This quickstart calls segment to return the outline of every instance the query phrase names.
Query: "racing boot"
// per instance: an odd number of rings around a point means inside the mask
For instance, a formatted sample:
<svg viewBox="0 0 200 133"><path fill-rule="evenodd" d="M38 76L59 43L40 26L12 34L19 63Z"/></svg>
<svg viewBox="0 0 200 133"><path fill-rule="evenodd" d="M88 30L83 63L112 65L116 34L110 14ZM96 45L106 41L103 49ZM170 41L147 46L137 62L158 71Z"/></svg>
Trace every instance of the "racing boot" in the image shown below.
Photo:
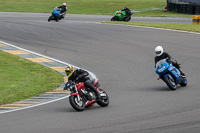
<svg viewBox="0 0 200 133"><path fill-rule="evenodd" d="M177 67L180 72L183 78L184 76L185 78L185 74L182 72L180 64L177 63Z"/></svg>
<svg viewBox="0 0 200 133"><path fill-rule="evenodd" d="M185 77L185 75L179 67L180 74L181 72L182 77Z"/></svg>
<svg viewBox="0 0 200 133"><path fill-rule="evenodd" d="M182 77L185 77L185 74L182 72L181 67L180 65L182 64L178 64L177 61L173 61L172 63L180 72Z"/></svg>

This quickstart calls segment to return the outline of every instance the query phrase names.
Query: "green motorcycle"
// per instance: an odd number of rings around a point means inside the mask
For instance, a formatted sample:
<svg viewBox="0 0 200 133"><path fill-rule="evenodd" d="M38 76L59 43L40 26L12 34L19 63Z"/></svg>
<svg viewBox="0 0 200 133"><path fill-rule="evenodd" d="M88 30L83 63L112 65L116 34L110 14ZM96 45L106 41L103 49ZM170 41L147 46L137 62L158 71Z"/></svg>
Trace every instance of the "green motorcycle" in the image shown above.
<svg viewBox="0 0 200 133"><path fill-rule="evenodd" d="M111 21L127 21L127 22L131 20L131 16L134 12L132 11L131 10L131 15L127 17L126 18L123 16L126 16L126 12L122 10L119 10L115 12L115 16L111 18Z"/></svg>

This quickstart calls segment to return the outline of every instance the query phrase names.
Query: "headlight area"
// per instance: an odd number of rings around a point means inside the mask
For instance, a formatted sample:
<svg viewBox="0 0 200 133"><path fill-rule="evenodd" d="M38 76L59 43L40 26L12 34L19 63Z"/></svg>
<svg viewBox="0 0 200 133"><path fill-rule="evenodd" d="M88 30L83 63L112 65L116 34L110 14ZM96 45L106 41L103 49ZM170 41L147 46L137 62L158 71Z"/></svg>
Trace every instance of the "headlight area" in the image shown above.
<svg viewBox="0 0 200 133"><path fill-rule="evenodd" d="M165 68L165 66L164 66L158 70L158 72L162 72Z"/></svg>

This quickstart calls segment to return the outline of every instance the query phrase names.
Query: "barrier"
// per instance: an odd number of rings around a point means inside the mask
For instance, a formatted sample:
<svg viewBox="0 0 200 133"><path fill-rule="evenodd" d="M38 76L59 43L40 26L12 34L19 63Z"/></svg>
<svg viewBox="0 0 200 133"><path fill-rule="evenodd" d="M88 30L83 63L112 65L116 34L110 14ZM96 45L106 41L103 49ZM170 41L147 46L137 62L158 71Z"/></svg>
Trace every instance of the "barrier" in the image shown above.
<svg viewBox="0 0 200 133"><path fill-rule="evenodd" d="M200 5L195 5L195 14L200 14Z"/></svg>
<svg viewBox="0 0 200 133"><path fill-rule="evenodd" d="M193 16L193 24L199 24L200 16Z"/></svg>
<svg viewBox="0 0 200 133"><path fill-rule="evenodd" d="M192 4L188 4L187 7L187 14L194 14L195 13L194 9L195 11L195 6Z"/></svg>
<svg viewBox="0 0 200 133"><path fill-rule="evenodd" d="M180 13L180 6L181 4L180 3L176 3L175 7L175 11L178 13Z"/></svg>
<svg viewBox="0 0 200 133"><path fill-rule="evenodd" d="M187 14L191 14L200 15L200 0L199 1L198 5L196 2L196 4L194 3L182 2L168 1L167 4L168 11L174 11L178 13Z"/></svg>

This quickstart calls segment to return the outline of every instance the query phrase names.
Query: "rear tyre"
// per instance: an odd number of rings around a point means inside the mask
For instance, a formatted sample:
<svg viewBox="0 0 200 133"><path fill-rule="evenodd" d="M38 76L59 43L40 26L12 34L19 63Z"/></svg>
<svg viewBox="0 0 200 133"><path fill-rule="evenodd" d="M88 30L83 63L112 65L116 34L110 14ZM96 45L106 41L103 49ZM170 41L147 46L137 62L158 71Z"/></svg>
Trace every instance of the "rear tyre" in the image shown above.
<svg viewBox="0 0 200 133"><path fill-rule="evenodd" d="M183 77L181 81L180 85L184 87L185 86L187 85L187 81L186 77Z"/></svg>
<svg viewBox="0 0 200 133"><path fill-rule="evenodd" d="M59 22L59 18L56 18L55 21L58 22Z"/></svg>
<svg viewBox="0 0 200 133"><path fill-rule="evenodd" d="M53 15L52 15L48 18L48 22L49 22L53 19Z"/></svg>
<svg viewBox="0 0 200 133"><path fill-rule="evenodd" d="M83 111L85 108L85 103L83 99L81 97L79 102L78 97L77 95L73 95L69 97L69 101L72 107L77 111Z"/></svg>
<svg viewBox="0 0 200 133"><path fill-rule="evenodd" d="M128 18L124 20L127 22L131 20L131 17Z"/></svg>
<svg viewBox="0 0 200 133"><path fill-rule="evenodd" d="M168 87L172 90L176 90L176 84L173 78L172 78L168 76L170 75L166 76L165 75L164 80Z"/></svg>
<svg viewBox="0 0 200 133"><path fill-rule="evenodd" d="M97 104L101 106L101 107L105 107L108 106L109 102L109 98L107 94L103 89L99 88L99 91L101 92L99 92L101 96L101 100L97 101Z"/></svg>

